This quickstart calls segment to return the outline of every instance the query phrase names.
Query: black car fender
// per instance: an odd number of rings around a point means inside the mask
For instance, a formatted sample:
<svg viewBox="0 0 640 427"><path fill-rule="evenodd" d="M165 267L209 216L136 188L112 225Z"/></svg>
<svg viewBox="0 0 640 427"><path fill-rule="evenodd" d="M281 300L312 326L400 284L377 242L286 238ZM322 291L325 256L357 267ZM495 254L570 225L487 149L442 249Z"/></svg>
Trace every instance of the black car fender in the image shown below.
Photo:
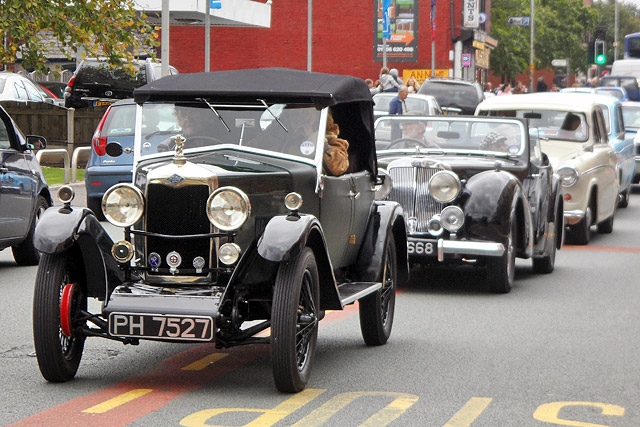
<svg viewBox="0 0 640 427"><path fill-rule="evenodd" d="M511 227L510 219L513 212L518 222L518 237L517 248L519 255L527 258L532 255L533 225L528 201L518 179L509 172L498 170L492 170L479 173L471 177L466 184L464 192L466 198L464 202L465 222L465 228L470 238L505 243Z"/></svg>
<svg viewBox="0 0 640 427"><path fill-rule="evenodd" d="M107 296L108 291L124 281L124 275L117 262L111 254L113 241L107 232L96 218L92 211L86 208L73 208L65 206L59 208L53 207L46 210L41 217L36 227L34 235L34 245L41 253L52 254L63 253L69 251L76 251L82 258L87 286L87 296L101 299Z"/></svg>
<svg viewBox="0 0 640 427"><path fill-rule="evenodd" d="M406 228L401 205L396 202L388 201L377 201L372 215L368 223L364 241L358 257L357 266L358 280L365 282L378 282L382 280L384 265L384 259L387 237L391 233L394 237L396 248L397 279L398 283L405 283L409 278L406 232Z"/></svg>

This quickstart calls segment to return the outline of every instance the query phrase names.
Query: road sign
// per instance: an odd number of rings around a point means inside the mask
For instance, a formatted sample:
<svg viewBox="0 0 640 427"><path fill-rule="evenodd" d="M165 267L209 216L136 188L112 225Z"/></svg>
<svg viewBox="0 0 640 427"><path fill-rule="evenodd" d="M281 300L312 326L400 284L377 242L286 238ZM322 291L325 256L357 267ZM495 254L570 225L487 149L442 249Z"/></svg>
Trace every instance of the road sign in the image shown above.
<svg viewBox="0 0 640 427"><path fill-rule="evenodd" d="M508 20L508 25L513 26L529 26L530 24L530 17L528 16L524 16L522 17L509 17Z"/></svg>
<svg viewBox="0 0 640 427"><path fill-rule="evenodd" d="M567 60L565 59L554 59L551 61L551 65L555 67L566 67L567 65Z"/></svg>

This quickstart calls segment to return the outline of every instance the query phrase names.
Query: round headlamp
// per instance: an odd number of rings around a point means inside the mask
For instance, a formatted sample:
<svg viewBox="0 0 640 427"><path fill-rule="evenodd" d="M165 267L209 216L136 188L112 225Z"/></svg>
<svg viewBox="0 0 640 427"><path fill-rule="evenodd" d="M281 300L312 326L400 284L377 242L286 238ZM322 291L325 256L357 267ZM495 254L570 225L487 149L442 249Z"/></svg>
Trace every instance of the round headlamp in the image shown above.
<svg viewBox="0 0 640 427"><path fill-rule="evenodd" d="M461 208L457 206L448 206L442 210L440 216L440 223L447 231L452 232L456 232L463 226L464 222L464 214Z"/></svg>
<svg viewBox="0 0 640 427"><path fill-rule="evenodd" d="M144 209L144 199L140 190L132 184L117 184L105 192L102 201L102 210L106 219L112 224L119 227L128 227L136 223L142 216Z"/></svg>
<svg viewBox="0 0 640 427"><path fill-rule="evenodd" d="M459 195L461 188L461 183L457 175L450 171L442 170L433 175L428 184L429 194L436 200L441 203L448 203L454 200Z"/></svg>
<svg viewBox="0 0 640 427"><path fill-rule="evenodd" d="M218 257L221 262L226 265L231 265L237 262L241 254L241 249L237 244L233 243L226 243L221 245L218 251Z"/></svg>
<svg viewBox="0 0 640 427"><path fill-rule="evenodd" d="M227 231L236 230L242 226L250 214L250 202L248 197L245 193L238 189L233 187L221 187L212 193L207 200L207 215L211 223L220 230Z"/></svg>
<svg viewBox="0 0 640 427"><path fill-rule="evenodd" d="M570 187L574 185L577 181L579 177L577 170L572 167L565 166L558 169L557 172L560 178L562 185L566 187Z"/></svg>
<svg viewBox="0 0 640 427"><path fill-rule="evenodd" d="M59 200L64 204L70 203L74 198L75 197L75 193L72 187L64 185L58 189L57 195Z"/></svg>
<svg viewBox="0 0 640 427"><path fill-rule="evenodd" d="M285 206L288 210L292 211L296 211L299 210L303 203L302 196L297 193L293 192L286 195L284 200Z"/></svg>

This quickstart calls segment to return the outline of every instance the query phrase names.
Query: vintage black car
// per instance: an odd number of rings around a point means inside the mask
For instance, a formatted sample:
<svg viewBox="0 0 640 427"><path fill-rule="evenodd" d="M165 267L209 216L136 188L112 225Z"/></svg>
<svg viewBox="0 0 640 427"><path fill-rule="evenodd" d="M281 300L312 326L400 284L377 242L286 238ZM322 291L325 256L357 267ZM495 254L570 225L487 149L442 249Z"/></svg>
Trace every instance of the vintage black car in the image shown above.
<svg viewBox="0 0 640 427"><path fill-rule="evenodd" d="M14 259L18 265L37 265L40 259L40 254L34 247L33 239L35 226L40 217L52 203L50 192L35 154L34 150L46 148L46 139L39 136L25 136L4 109L0 105L0 250L11 247Z"/></svg>
<svg viewBox="0 0 640 427"><path fill-rule="evenodd" d="M379 118L376 122L376 130L379 165L392 177L393 187L387 199L402 203L408 235L408 251L411 265L473 264L487 267L488 282L493 292L508 293L513 285L516 257L532 258L534 272L549 273L554 269L556 250L560 248L563 240L563 203L559 178L554 172L546 155L542 153L535 129L529 129L524 119L491 119L486 117L440 116L423 117L409 114L401 116ZM401 132L401 138L390 140L394 128Z"/></svg>
<svg viewBox="0 0 640 427"><path fill-rule="evenodd" d="M77 372L86 338L94 335L135 345L142 339L178 342L214 342L219 348L256 343L270 344L274 380L279 391L297 392L307 386L320 322L326 310L340 310L358 300L361 330L366 345L384 345L392 332L396 285L409 279L405 226L400 204L382 200L389 183L379 176L376 159L372 102L367 84L353 77L283 69L256 69L167 76L135 90L136 126L133 152L113 142L107 145L109 155L133 156L133 182L114 185L103 196L102 209L107 220L125 231L122 239L114 242L90 210L71 206L72 192L66 187L58 194L65 206L45 212L36 233L36 245L43 254L35 285L34 310L34 339L39 366L44 378L55 383L71 380ZM339 137L348 142L348 170L336 177L324 171L326 128L330 119L339 125ZM88 298L102 301L100 312L88 312ZM149 131L151 122L159 122L157 131Z"/></svg>

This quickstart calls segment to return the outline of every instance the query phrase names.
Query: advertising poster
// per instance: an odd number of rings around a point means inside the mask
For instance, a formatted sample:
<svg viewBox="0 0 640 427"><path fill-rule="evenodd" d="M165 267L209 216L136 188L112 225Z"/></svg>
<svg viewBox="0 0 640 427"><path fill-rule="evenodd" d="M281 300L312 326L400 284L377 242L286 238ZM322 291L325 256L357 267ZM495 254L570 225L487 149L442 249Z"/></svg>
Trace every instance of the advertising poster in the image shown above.
<svg viewBox="0 0 640 427"><path fill-rule="evenodd" d="M387 50L386 55L388 62L417 62L418 0L375 0L376 4L374 20L374 61L383 62L383 37L388 36L386 43Z"/></svg>

